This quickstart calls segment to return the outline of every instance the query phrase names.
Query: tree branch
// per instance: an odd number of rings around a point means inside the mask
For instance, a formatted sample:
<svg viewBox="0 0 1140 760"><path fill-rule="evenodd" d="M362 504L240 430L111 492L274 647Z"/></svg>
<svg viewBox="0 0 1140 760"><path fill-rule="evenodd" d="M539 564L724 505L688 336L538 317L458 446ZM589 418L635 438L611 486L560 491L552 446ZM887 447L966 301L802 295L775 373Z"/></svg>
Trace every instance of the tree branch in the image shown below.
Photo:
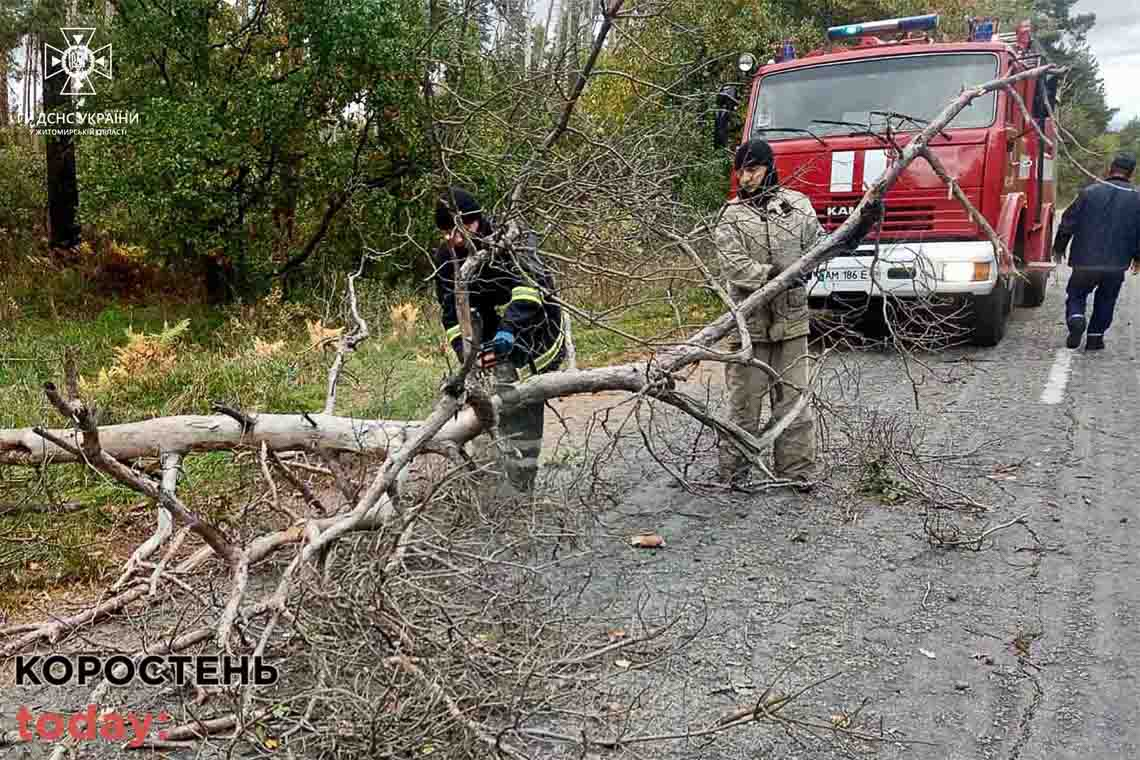
<svg viewBox="0 0 1140 760"><path fill-rule="evenodd" d="M342 336L339 342L336 356L329 370L325 406L322 414L333 415L335 408L339 377L347 354L355 351L357 347L369 337L369 329L364 319L360 316L355 288L355 281L361 274L363 270L363 260L358 271L348 277L348 296L351 314L355 325L352 331Z"/></svg>
<svg viewBox="0 0 1140 760"><path fill-rule="evenodd" d="M82 433L81 452L89 465L110 475L123 484L160 502L194 531L222 558L233 565L239 557L239 553L219 530L193 513L173 494L163 490L151 479L135 473L102 450L93 414L83 403L65 401L51 382L44 385L46 395L61 414L75 419Z"/></svg>

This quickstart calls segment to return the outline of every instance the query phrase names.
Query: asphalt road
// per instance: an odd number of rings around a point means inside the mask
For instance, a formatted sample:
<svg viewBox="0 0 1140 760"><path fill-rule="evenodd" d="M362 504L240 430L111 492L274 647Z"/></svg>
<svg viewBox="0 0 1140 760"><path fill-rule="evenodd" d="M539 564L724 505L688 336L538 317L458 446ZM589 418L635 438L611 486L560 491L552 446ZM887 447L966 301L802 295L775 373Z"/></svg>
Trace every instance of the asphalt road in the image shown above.
<svg viewBox="0 0 1140 760"><path fill-rule="evenodd" d="M995 349L962 348L919 358L932 372L887 353L850 353L840 358L846 380L828 384L832 432L828 444L829 485L809 497L781 495L709 497L677 489L632 435L608 466L626 468L625 487L603 499L572 472L561 486L600 513L589 537L590 556L565 567L551 583L591 579L576 611L595 626L640 630L639 615L658 624L674 616L702 631L687 648L668 658L655 645L621 655L628 671L604 697L635 734L695 730L755 700L786 669L776 688L787 692L839 673L786 708L788 715L829 725L831 718L882 741L847 741L848 748L890 758L1089 760L1140 756L1140 695L1133 666L1140 653L1139 435L1137 320L1140 316L1140 279L1129 276L1104 353L1064 349L1063 271L1040 309L1015 309L1006 339ZM939 480L990 509L977 515L951 508L931 511L970 536L1027 514L1026 523L994 532L978 549L931 547L917 500L883 503L881 492L858 494L855 444L838 430L839 427L920 432L932 464L946 456ZM771 725L731 729L709 744L692 738L630 749L627 756L663 758L841 757L827 728L789 732ZM632 549L628 537L653 530L667 541L660 551ZM677 439L692 444L692 426L675 418ZM916 409L910 381L921 384ZM939 498L952 508L953 494L944 490ZM693 460L712 465L707 451Z"/></svg>
<svg viewBox="0 0 1140 760"><path fill-rule="evenodd" d="M542 515L519 514L524 529L545 535L542 551L553 632L590 649L606 644L606 632L620 627L629 639L673 619L678 623L666 636L595 659L579 683L549 684L552 693L565 692L565 714L529 725L572 735L673 735L708 728L720 718L755 703L771 683L782 694L813 685L779 714L802 723L740 726L699 738L676 738L584 755L591 758L717 759L878 757L968 760L1094 760L1140 756L1139 698L1133 663L1140 655L1140 576L1138 436L1140 278L1129 278L1103 353L1064 349L1062 283L1053 282L1042 308L1015 310L1006 339L995 349L960 348L903 360L888 352L850 352L836 356L825 387L825 485L812 494L711 495L684 490L654 460L635 425L627 424L620 446L596 456L581 443L584 417L596 410L610 432L619 431L627 408L617 395L577 400L558 409L577 430L558 452L557 418L549 416L543 487L552 504ZM891 465L866 489L867 464L888 438L894 451L914 447L941 488L931 510L918 498L888 499L901 473ZM663 410L652 420L655 454L677 463L687 453L694 481L706 477L716 458L692 420ZM977 549L930 546L924 512L973 536L1025 514L1027 522L991 534ZM70 694L0 693L0 728L10 731L16 704L82 707L87 689ZM651 530L666 539L660 551L631 548L629 536ZM0 748L0 757L46 757L47 746ZM578 533L552 567L549 537ZM533 757L584 757L564 744L550 743ZM127 756L102 745L85 748L83 757ZM984 513L962 509L963 497L988 508ZM833 721L864 739L832 731ZM715 381L707 389L714 402L721 389Z"/></svg>

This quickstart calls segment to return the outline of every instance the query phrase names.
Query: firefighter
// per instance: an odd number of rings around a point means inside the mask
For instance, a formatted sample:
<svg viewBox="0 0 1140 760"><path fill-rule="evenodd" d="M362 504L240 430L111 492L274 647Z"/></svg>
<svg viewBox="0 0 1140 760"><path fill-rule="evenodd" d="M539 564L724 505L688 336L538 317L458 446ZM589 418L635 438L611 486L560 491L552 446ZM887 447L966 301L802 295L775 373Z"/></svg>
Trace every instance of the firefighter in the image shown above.
<svg viewBox="0 0 1140 760"><path fill-rule="evenodd" d="M1112 322L1115 306L1129 266L1134 274L1140 273L1140 194L1130 182L1137 160L1131 153L1120 153L1113 160L1106 180L1086 187L1064 213L1053 247L1054 259L1061 262L1071 241L1068 263L1073 270L1068 283L1065 312L1068 335L1065 345L1072 350L1078 348L1086 328L1086 309L1089 296L1094 294L1094 304L1085 344L1086 351L1104 350L1104 336Z"/></svg>
<svg viewBox="0 0 1140 760"><path fill-rule="evenodd" d="M555 294L555 281L538 256L536 235L528 230L514 247L491 247L491 257L482 264L469 283L467 295L479 350L479 367L493 370L500 396L522 378L558 369L565 355L561 307L550 298ZM435 285L447 339L462 363L464 347L456 306L455 279L468 254L465 236L455 223L458 218L477 249L487 250L495 227L470 192L460 187L451 187L438 197L434 217L444 240L435 253ZM543 432L544 402L540 401L501 415L498 431L511 452L504 463L509 482L520 492L531 493L537 472Z"/></svg>
<svg viewBox="0 0 1140 760"><path fill-rule="evenodd" d="M722 209L713 234L730 295L738 304L806 253L825 234L809 199L803 194L780 186L772 149L766 141L754 139L739 146L734 160L740 191ZM764 397L770 398L773 424L791 411L809 382L809 317L806 289L802 281L777 295L770 303L752 313L747 320L754 357L777 373L772 379L764 368L728 363L724 366L731 420L757 436ZM775 476L792 481L797 491L809 490L816 473L815 418L810 404L774 441ZM720 443L719 475L728 484L739 484L747 474L747 460L727 438ZM857 243L884 212L881 203L868 204L851 244ZM729 350L740 351L742 345L738 334L729 340Z"/></svg>

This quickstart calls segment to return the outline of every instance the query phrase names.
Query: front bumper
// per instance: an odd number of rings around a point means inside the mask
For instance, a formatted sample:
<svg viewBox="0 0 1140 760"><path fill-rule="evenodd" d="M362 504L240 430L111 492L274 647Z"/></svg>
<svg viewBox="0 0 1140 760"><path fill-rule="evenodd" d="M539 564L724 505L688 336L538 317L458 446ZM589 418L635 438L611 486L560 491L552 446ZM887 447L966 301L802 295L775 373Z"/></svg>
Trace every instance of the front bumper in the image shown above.
<svg viewBox="0 0 1140 760"><path fill-rule="evenodd" d="M997 282L998 268L992 244L982 241L880 244L877 258L874 245L861 245L853 255L835 257L816 270L807 285L808 297L813 300L857 295L878 296L889 295L900 298L922 298L940 296L984 296L992 292Z"/></svg>

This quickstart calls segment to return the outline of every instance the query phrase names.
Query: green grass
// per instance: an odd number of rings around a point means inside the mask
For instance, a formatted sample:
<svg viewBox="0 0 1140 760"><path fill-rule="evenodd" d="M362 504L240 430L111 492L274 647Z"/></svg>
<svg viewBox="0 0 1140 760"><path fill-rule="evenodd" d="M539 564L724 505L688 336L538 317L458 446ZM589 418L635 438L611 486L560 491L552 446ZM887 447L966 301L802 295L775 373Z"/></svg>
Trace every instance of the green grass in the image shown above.
<svg viewBox="0 0 1140 760"><path fill-rule="evenodd" d="M65 358L72 355L82 380L84 400L99 405L102 425L180 414L211 414L211 403L220 401L249 412L282 413L321 409L334 348L311 350L306 321L324 319L326 326L344 327L343 314L325 315L321 305L271 302L253 306L218 309L157 296L154 302L125 303L97 292L83 273L35 271L22 264L21 275L0 280L0 428L63 427L65 422L46 401L41 387L49 381L63 388ZM38 469L0 468L0 504L77 502L88 507L65 515L0 515L0 584L11 592L0 591L0 609L16 602L11 589L27 591L64 582L103 581L118 569L124 556L153 528L154 516L138 494L76 464ZM366 418L417 419L429 412L441 380L455 365L449 347L445 353L437 306L422 294L388 290L358 282L359 301L373 335L348 361L340 384L337 414ZM222 452L189 457L179 490L191 508L223 524L262 489L259 470L251 456ZM653 341L681 338L722 311L714 295L694 289L672 306L664 301L610 314L609 325ZM100 373L116 366L116 350L128 345L127 330L154 336L184 320L190 325L172 344L173 362L168 368L136 367L127 375L96 386ZM582 368L622 360L643 350L610 330L575 319L575 339ZM388 309L410 301L421 309L412 334L394 338ZM268 357L255 354L255 337L266 343L284 342L280 352Z"/></svg>
<svg viewBox="0 0 1140 760"><path fill-rule="evenodd" d="M311 349L306 322L324 317L316 305L274 304L251 308L216 309L187 303L123 304L75 291L85 286L82 275L43 273L42 283L26 274L2 280L0 288L0 428L65 427L66 423L44 398L43 384L50 381L63 388L65 359L72 354L83 382L83 400L99 405L103 425L177 414L210 414L212 402L221 401L249 412L298 412L323 408L328 368L336 349ZM88 506L80 511L49 515L24 512L0 516L0 609L13 606L23 594L48 586L105 580L153 526L152 509L133 510L143 499L137 494L78 464L39 468L0 468L0 505L76 502ZM444 337L436 314L423 304L415 336L392 339L387 307L408 298L408 293L370 293L360 297L373 335L348 362L339 387L338 414L410 420L425 415L448 365L438 347ZM258 486L259 472L248 457L222 452L188 457L179 490L190 507L216 521L238 513ZM127 330L152 335L187 319L190 327L173 344L174 363L168 368L137 367L128 375L96 387L100 372L116 366L116 351L128 345ZM284 342L279 353L264 358L254 352L254 337L268 343ZM343 320L334 315L325 326L343 327Z"/></svg>
<svg viewBox="0 0 1140 760"><path fill-rule="evenodd" d="M616 312L599 304L584 310L591 315L605 314L604 324L594 325L587 320L575 319L574 337L581 367L602 365L648 349L631 341L617 331L638 337L644 341L658 343L684 339L708 322L723 313L724 307L714 293L700 289L690 289L677 297L673 304L663 296L645 300L649 302Z"/></svg>

